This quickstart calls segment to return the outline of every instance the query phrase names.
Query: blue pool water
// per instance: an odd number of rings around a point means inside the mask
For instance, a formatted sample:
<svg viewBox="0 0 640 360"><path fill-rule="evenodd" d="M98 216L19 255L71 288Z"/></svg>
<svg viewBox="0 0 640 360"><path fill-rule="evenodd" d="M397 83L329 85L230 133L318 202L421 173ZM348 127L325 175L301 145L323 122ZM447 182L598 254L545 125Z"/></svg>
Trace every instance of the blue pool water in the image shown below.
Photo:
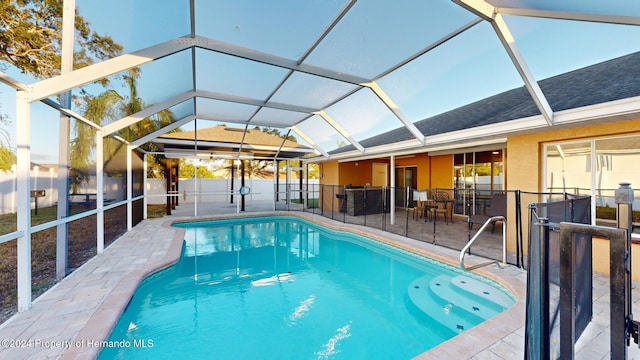
<svg viewBox="0 0 640 360"><path fill-rule="evenodd" d="M417 355L501 312L514 303L512 296L495 284L467 272L355 235L325 229L315 224L293 217L264 217L256 218L185 223L176 225L187 229L182 254L178 263L149 277L142 282L100 353L100 359L182 359L407 359Z"/></svg>

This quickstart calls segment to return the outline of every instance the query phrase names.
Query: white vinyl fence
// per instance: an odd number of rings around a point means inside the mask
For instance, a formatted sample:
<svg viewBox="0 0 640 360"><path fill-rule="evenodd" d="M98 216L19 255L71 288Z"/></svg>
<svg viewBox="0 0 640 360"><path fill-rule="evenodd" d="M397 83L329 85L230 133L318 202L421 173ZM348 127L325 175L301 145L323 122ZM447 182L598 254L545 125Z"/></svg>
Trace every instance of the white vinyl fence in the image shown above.
<svg viewBox="0 0 640 360"><path fill-rule="evenodd" d="M231 192L231 183L229 179L179 179L179 199L180 203L194 203L195 199L194 193L201 194L197 201L200 203L213 203L217 202L224 203L229 201L229 195ZM257 200L273 200L275 183L273 179L245 179L245 187L250 187L250 194L245 197L246 201ZM147 204L161 204L166 203L166 181L163 179L147 179ZM241 186L237 178L234 182L234 193L237 194ZM308 184L317 187L318 181L311 179ZM279 185L282 191L284 191L284 180L281 180ZM297 199L299 192L292 192L291 197ZM298 187L298 180L293 180L296 182L292 186Z"/></svg>
<svg viewBox="0 0 640 360"><path fill-rule="evenodd" d="M180 179L179 183L180 203L193 203L195 199L194 193L198 192L202 194L198 200L200 202L213 203L217 202L224 203L229 201L229 194L231 190L230 179ZM37 198L38 208L52 207L58 203L57 173L53 171L31 170L31 190L44 190L44 196ZM0 214L16 213L16 180L15 173L9 172L0 172ZM250 194L245 197L246 201L257 200L273 200L274 194L274 179L245 179L245 186L250 188ZM118 178L104 177L104 198L107 203L126 199L124 178ZM166 204L166 183L164 179L147 179L147 200L149 204ZM70 195L70 202L82 201L86 198L85 194L92 194L90 199L95 201L95 192L96 182L93 176L87 183L83 183L79 195ZM234 182L234 191L236 195L241 186L237 178ZM317 189L318 180L310 180L308 185L314 185ZM285 190L285 180L281 180L280 185L281 192ZM297 199L299 192L291 192L291 197ZM298 188L298 180L294 180L292 187ZM36 199L32 198L32 208L35 208Z"/></svg>

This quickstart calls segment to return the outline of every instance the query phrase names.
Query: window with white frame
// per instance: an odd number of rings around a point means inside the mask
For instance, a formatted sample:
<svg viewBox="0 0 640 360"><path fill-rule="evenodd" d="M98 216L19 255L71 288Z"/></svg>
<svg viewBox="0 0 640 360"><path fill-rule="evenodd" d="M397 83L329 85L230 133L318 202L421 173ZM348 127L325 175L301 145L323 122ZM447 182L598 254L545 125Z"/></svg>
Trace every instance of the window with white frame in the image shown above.
<svg viewBox="0 0 640 360"><path fill-rule="evenodd" d="M633 207L633 221L640 224L640 135L600 138L567 142L548 143L544 145L545 192L579 194L592 196L592 222L599 225L615 225L616 215L615 190L623 182L629 182L635 193Z"/></svg>

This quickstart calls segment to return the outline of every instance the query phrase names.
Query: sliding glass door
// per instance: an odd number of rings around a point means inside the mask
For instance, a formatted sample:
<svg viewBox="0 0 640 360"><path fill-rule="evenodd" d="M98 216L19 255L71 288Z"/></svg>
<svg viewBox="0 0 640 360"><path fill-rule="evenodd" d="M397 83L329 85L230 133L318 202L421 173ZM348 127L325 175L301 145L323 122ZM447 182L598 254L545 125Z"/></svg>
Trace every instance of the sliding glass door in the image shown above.
<svg viewBox="0 0 640 360"><path fill-rule="evenodd" d="M463 215L481 213L485 210L493 193L504 190L504 179L503 152L500 148L499 150L454 154L454 167L453 172L455 200L454 207L454 213ZM471 205L467 210L467 204Z"/></svg>

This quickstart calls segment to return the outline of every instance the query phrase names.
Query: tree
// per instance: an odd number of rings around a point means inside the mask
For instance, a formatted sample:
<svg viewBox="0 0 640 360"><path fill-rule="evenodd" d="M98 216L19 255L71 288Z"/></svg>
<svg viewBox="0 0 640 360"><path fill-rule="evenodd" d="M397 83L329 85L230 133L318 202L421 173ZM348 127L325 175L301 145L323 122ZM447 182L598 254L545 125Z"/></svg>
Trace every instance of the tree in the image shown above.
<svg viewBox="0 0 640 360"><path fill-rule="evenodd" d="M63 0L6 0L0 2L0 61L13 65L24 73L39 79L48 78L60 74L62 30ZM74 69L81 68L92 64L95 59L104 60L120 55L123 48L110 37L101 35L91 30L87 21L76 10L75 23L75 34Z"/></svg>
<svg viewBox="0 0 640 360"><path fill-rule="evenodd" d="M129 96L123 96L114 90L108 90L96 96L86 96L80 99L80 106L85 117L97 124L101 124L108 120L114 121L141 111L147 106L138 94L136 80L139 75L139 69L135 68L129 70L129 75L123 77L129 91ZM72 183L76 181L84 181L92 164L90 163L91 155L95 148L95 141L94 130L80 122L76 122L75 132L77 136L72 140L71 155L71 162L72 171L76 177L71 179ZM119 131L117 135L128 141L133 141L165 126L175 121L175 117L171 111L166 109L153 116L143 119L128 127ZM148 154L147 177L162 177L164 173L164 157L153 154ZM107 137L104 143L105 167L125 144ZM151 144L146 144L141 147L148 151L158 150Z"/></svg>
<svg viewBox="0 0 640 360"><path fill-rule="evenodd" d="M46 79L61 73L61 56L63 0L6 0L0 2L0 70L5 71L10 64L22 72L38 79ZM104 60L121 55L123 48L110 37L101 35L91 30L87 21L75 11L75 23L74 70L93 64L95 60ZM15 153L9 146L10 142L9 133L3 132L6 141L0 141L0 170L8 171L15 162ZM76 159L87 158L87 148L78 145L70 156ZM0 123L7 125L8 121L6 115L0 113ZM83 176L77 173L72 175L72 180ZM109 82L105 79L100 81L104 86Z"/></svg>
<svg viewBox="0 0 640 360"><path fill-rule="evenodd" d="M197 166L192 163L188 162L183 159L180 159L179 172L179 178L194 178L197 171L197 178L203 178L212 179L216 176L205 166Z"/></svg>
<svg viewBox="0 0 640 360"><path fill-rule="evenodd" d="M281 133L279 129L267 127L262 128L258 126L255 126L254 129L255 130L261 131L270 135L271 135L285 139L297 143L297 138L294 137L296 136L290 135L286 135L286 136Z"/></svg>
<svg viewBox="0 0 640 360"><path fill-rule="evenodd" d="M10 135L4 128L0 128L0 170L5 172L10 171L12 166L16 163L16 157L14 152L10 146ZM0 114L0 124L6 125L10 125L10 121L9 121L7 116L1 113Z"/></svg>

